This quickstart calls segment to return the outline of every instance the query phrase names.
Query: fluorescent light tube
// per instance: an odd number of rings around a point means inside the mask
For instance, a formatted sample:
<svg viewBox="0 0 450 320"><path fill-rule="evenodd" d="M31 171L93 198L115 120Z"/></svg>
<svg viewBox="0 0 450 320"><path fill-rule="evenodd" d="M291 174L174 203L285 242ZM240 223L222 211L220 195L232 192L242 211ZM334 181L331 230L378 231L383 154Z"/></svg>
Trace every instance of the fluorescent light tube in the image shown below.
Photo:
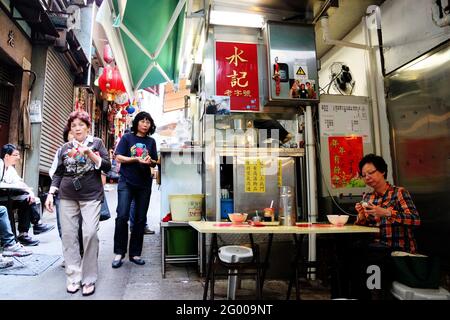
<svg viewBox="0 0 450 320"><path fill-rule="evenodd" d="M264 23L264 19L262 15L256 14L233 12L221 11L211 10L210 17L210 23L214 25L219 25L238 26L245 27L262 28Z"/></svg>

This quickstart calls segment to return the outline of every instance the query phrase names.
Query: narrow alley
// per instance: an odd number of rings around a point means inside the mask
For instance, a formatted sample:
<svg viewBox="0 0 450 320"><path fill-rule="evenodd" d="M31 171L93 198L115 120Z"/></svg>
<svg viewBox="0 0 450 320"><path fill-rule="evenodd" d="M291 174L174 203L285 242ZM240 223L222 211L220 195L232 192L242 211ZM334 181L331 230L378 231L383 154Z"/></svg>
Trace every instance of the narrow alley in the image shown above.
<svg viewBox="0 0 450 320"><path fill-rule="evenodd" d="M0 300L93 300L202 300L204 280L198 275L196 264L167 264L166 269L166 277L162 279L161 268L161 249L159 223L160 197L158 185L154 182L149 210L147 215L149 227L155 231L155 235L145 235L144 240L143 258L147 263L143 266L137 266L125 259L122 267L114 270L110 265L113 258L113 241L115 210L117 203L117 184L107 184L105 190L108 203L112 216L109 220L100 222L99 237L100 241L99 264L99 276L96 292L93 296L83 297L80 292L73 294L66 293L64 268L61 266L63 261L61 249L61 243L56 228L45 234L35 237L41 241L37 247L29 247L33 252L34 256L58 256L56 261L40 274L34 276L30 275L0 274ZM263 299L282 300L286 298L287 286L286 281L268 279L265 284ZM308 282L306 287L302 288L302 299L329 299L329 293L327 288L311 286ZM242 280L242 288L237 292L236 299L255 300L253 280ZM223 279L216 282L215 299L221 300L226 299L227 281ZM57 225L55 216L46 212L44 216L44 222ZM15 265L11 270L22 267L18 261L32 257L15 258ZM7 272L5 268L1 270Z"/></svg>

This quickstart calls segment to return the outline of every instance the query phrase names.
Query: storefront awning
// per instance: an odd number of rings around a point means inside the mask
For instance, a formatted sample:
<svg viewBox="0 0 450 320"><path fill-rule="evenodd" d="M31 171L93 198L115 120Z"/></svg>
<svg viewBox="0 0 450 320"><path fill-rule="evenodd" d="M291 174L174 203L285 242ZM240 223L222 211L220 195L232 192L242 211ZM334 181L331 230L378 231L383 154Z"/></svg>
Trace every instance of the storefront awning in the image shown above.
<svg viewBox="0 0 450 320"><path fill-rule="evenodd" d="M128 93L132 96L134 91L168 81L177 81L179 66L180 47L184 21L184 15L186 0L148 0L144 1L138 0L112 0L113 8L109 7L109 1L103 1L98 12L97 20L103 27Z"/></svg>

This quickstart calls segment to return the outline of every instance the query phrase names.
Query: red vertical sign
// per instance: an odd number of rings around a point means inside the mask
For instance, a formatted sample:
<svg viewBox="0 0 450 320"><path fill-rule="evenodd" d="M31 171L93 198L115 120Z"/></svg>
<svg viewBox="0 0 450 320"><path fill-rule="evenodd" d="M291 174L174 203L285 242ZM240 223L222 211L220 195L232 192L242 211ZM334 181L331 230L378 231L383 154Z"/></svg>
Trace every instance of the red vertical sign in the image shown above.
<svg viewBox="0 0 450 320"><path fill-rule="evenodd" d="M364 187L364 182L359 177L359 172L358 165L363 156L363 141L361 136L334 136L328 138L329 146L330 166L331 182L332 188L357 187Z"/></svg>
<svg viewBox="0 0 450 320"><path fill-rule="evenodd" d="M230 109L237 111L259 111L258 67L257 52L257 44L250 44L226 42L216 42L216 95L230 96Z"/></svg>

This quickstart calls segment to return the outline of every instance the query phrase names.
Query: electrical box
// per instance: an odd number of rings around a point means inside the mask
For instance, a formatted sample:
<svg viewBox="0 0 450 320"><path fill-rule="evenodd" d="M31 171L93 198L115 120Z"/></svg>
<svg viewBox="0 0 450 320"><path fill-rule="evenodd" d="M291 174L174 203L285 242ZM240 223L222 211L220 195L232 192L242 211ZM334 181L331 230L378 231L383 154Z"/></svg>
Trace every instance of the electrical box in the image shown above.
<svg viewBox="0 0 450 320"><path fill-rule="evenodd" d="M267 82L268 90L263 90L269 94L264 100L266 105L293 105L308 104L319 101L317 63L314 26L310 25L283 23L268 21L264 33L267 46L268 59L268 80Z"/></svg>

